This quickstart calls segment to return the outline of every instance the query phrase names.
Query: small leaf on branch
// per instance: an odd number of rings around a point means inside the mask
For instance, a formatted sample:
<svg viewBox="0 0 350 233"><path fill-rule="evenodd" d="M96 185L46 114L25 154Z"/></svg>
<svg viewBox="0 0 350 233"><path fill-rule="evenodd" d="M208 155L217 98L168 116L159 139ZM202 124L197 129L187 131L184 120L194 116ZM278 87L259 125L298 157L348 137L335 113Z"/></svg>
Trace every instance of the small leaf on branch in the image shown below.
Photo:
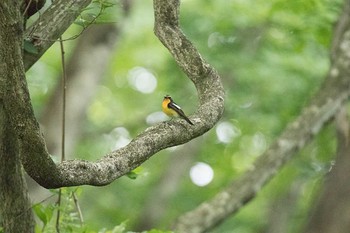
<svg viewBox="0 0 350 233"><path fill-rule="evenodd" d="M25 39L24 42L24 50L28 52L29 53L34 54L38 54L39 52L38 50L33 43L29 40Z"/></svg>

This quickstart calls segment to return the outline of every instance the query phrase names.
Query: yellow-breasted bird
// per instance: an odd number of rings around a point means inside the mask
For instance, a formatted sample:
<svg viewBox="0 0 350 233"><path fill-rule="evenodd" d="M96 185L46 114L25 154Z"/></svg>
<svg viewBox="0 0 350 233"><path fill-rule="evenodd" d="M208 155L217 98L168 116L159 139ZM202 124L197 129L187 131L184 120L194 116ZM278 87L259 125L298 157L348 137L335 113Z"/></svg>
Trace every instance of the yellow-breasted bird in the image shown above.
<svg viewBox="0 0 350 233"><path fill-rule="evenodd" d="M162 109L165 114L171 117L175 117L178 116L182 118L188 122L189 124L193 125L193 124L188 118L180 107L172 100L171 96L167 95L166 95L163 100L162 105Z"/></svg>

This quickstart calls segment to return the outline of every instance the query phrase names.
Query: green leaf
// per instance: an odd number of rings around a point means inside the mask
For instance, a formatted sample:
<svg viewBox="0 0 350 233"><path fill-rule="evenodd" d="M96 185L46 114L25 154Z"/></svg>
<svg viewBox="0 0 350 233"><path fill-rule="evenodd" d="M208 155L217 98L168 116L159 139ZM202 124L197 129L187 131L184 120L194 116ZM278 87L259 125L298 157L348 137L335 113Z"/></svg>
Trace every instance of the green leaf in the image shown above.
<svg viewBox="0 0 350 233"><path fill-rule="evenodd" d="M34 206L33 209L35 213L42 222L43 222L44 226L44 227L49 223L52 218L54 210L54 207L51 205L45 206L41 204L38 204Z"/></svg>
<svg viewBox="0 0 350 233"><path fill-rule="evenodd" d="M106 230L108 229L104 228L98 231L98 233L124 233L126 229L126 222L128 221L125 221L116 226L111 230Z"/></svg>
<svg viewBox="0 0 350 233"><path fill-rule="evenodd" d="M131 171L127 173L126 172L126 176L131 179L136 179L138 175L138 174L132 171Z"/></svg>
<svg viewBox="0 0 350 233"><path fill-rule="evenodd" d="M48 219L45 213L44 208L41 204L37 204L39 205L35 205L33 208L34 211L38 218L43 222L44 226L46 226L48 222Z"/></svg>
<svg viewBox="0 0 350 233"><path fill-rule="evenodd" d="M51 218L52 220L53 214L55 209L54 206L50 205L45 208L45 212L47 220L47 222L50 222Z"/></svg>
<svg viewBox="0 0 350 233"><path fill-rule="evenodd" d="M38 50L33 43L29 40L24 40L24 50L28 52L29 53L34 54L38 54L39 52Z"/></svg>
<svg viewBox="0 0 350 233"><path fill-rule="evenodd" d="M142 167L140 166L131 171L127 173L126 174L127 177L131 179L135 179L139 176L142 171Z"/></svg>
<svg viewBox="0 0 350 233"><path fill-rule="evenodd" d="M87 25L90 23L88 22L87 21L80 18L76 20L75 19L74 24L81 26L82 27L88 26Z"/></svg>
<svg viewBox="0 0 350 233"><path fill-rule="evenodd" d="M114 227L111 233L122 233L125 231L126 225L125 227L126 224L125 223L121 223L120 225Z"/></svg>
<svg viewBox="0 0 350 233"><path fill-rule="evenodd" d="M173 233L173 231L165 231L154 229L151 230L144 233Z"/></svg>

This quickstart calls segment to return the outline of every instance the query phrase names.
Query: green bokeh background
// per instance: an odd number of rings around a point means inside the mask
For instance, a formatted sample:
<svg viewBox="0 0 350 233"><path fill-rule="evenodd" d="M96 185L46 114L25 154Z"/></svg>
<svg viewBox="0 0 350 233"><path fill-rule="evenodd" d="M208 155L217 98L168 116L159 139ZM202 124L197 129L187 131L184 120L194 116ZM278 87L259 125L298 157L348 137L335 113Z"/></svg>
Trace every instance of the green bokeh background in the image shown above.
<svg viewBox="0 0 350 233"><path fill-rule="evenodd" d="M154 227L167 231L175 218L211 197L248 169L252 163L299 113L317 90L327 74L330 64L329 53L333 27L341 11L342 1L326 0L289 1L283 0L264 1L260 0L184 0L181 4L181 25L184 32L197 47L205 59L218 70L225 87L226 95L224 115L220 122L229 122L240 133L228 143L219 142L215 127L195 142L191 142L196 149L185 151L193 156L194 162L205 162L214 169L214 179L208 186L200 187L192 183L187 172L183 176L177 190L169 199L166 212ZM160 103L164 94L171 94L189 115L194 112L198 103L194 87L153 33L153 14L152 1L133 1L129 18L122 20L120 38L113 57L95 97L87 111L87 120L84 124L83 136L75 150L76 158L95 161L113 148L114 142L107 139L116 127L125 127L132 138L147 128L146 118L149 114L160 111ZM299 232L306 220L319 189L324 174L328 172L335 152L334 127L328 126L269 183L252 202L248 204L235 216L228 219L212 232L254 233L267 231L269 225L272 206L295 189L297 190L297 200L288 221L288 228L285 232ZM181 148L173 150L163 150L144 163L136 180L123 177L104 187L81 187L79 198L87 227L92 232L105 228L110 229L126 220L127 229L133 230L140 220L142 211L161 177L165 175L173 158ZM57 42L27 74L34 107L38 116L59 79L61 68L59 46ZM158 85L153 93L145 94L133 89L128 81L129 71L136 67L142 67L154 74ZM120 3L116 2L98 23L119 22L121 9ZM65 34L64 39L77 34L82 28L74 24ZM68 60L76 40L65 42L66 55Z"/></svg>

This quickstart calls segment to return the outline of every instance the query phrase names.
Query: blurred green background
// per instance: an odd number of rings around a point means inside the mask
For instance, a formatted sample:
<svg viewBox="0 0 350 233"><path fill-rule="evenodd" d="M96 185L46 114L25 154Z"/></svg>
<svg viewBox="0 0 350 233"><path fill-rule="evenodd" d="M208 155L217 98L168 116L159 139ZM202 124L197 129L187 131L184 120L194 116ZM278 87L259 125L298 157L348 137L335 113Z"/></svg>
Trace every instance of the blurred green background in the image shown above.
<svg viewBox="0 0 350 233"><path fill-rule="evenodd" d="M252 166L252 162L267 149L269 145L296 116L317 90L325 77L329 67L329 53L333 27L341 11L342 0L315 0L297 1L275 0L268 1L258 0L183 0L181 4L181 25L184 32L197 47L205 59L219 71L226 90L225 111L223 118L211 131L187 144L159 152L142 165L135 180L124 176L106 187L80 187L78 196L87 229L92 232L105 228L110 229L126 221L127 230L169 229L173 221L183 213L192 209L215 194ZM122 15L122 3L118 1L106 10L97 21L97 25L117 23L119 28L118 42L94 97L86 110L79 139L74 150L74 158L94 161L110 151L123 145L152 124L168 119L161 113L160 104L164 95L170 94L189 116L194 112L198 103L194 86L178 67L172 57L153 34L153 12L152 1L131 1L130 14L126 17ZM252 233L269 231L275 220L274 213L287 213L285 221L286 232L297 232L303 227L324 175L331 165L335 150L334 129L328 126L267 185L255 199L244 207L236 216L228 219L212 232ZM59 44L57 43L26 73L36 114L40 116L56 86L60 81L61 65ZM202 186L196 185L189 171L199 163L209 165L209 170L202 169L203 173L195 173L194 177L209 178ZM78 40L69 40L64 43L67 61ZM62 37L68 38L79 33L83 28L76 23ZM210 179L210 167L214 176ZM99 58L91 55L91 59Z"/></svg>

